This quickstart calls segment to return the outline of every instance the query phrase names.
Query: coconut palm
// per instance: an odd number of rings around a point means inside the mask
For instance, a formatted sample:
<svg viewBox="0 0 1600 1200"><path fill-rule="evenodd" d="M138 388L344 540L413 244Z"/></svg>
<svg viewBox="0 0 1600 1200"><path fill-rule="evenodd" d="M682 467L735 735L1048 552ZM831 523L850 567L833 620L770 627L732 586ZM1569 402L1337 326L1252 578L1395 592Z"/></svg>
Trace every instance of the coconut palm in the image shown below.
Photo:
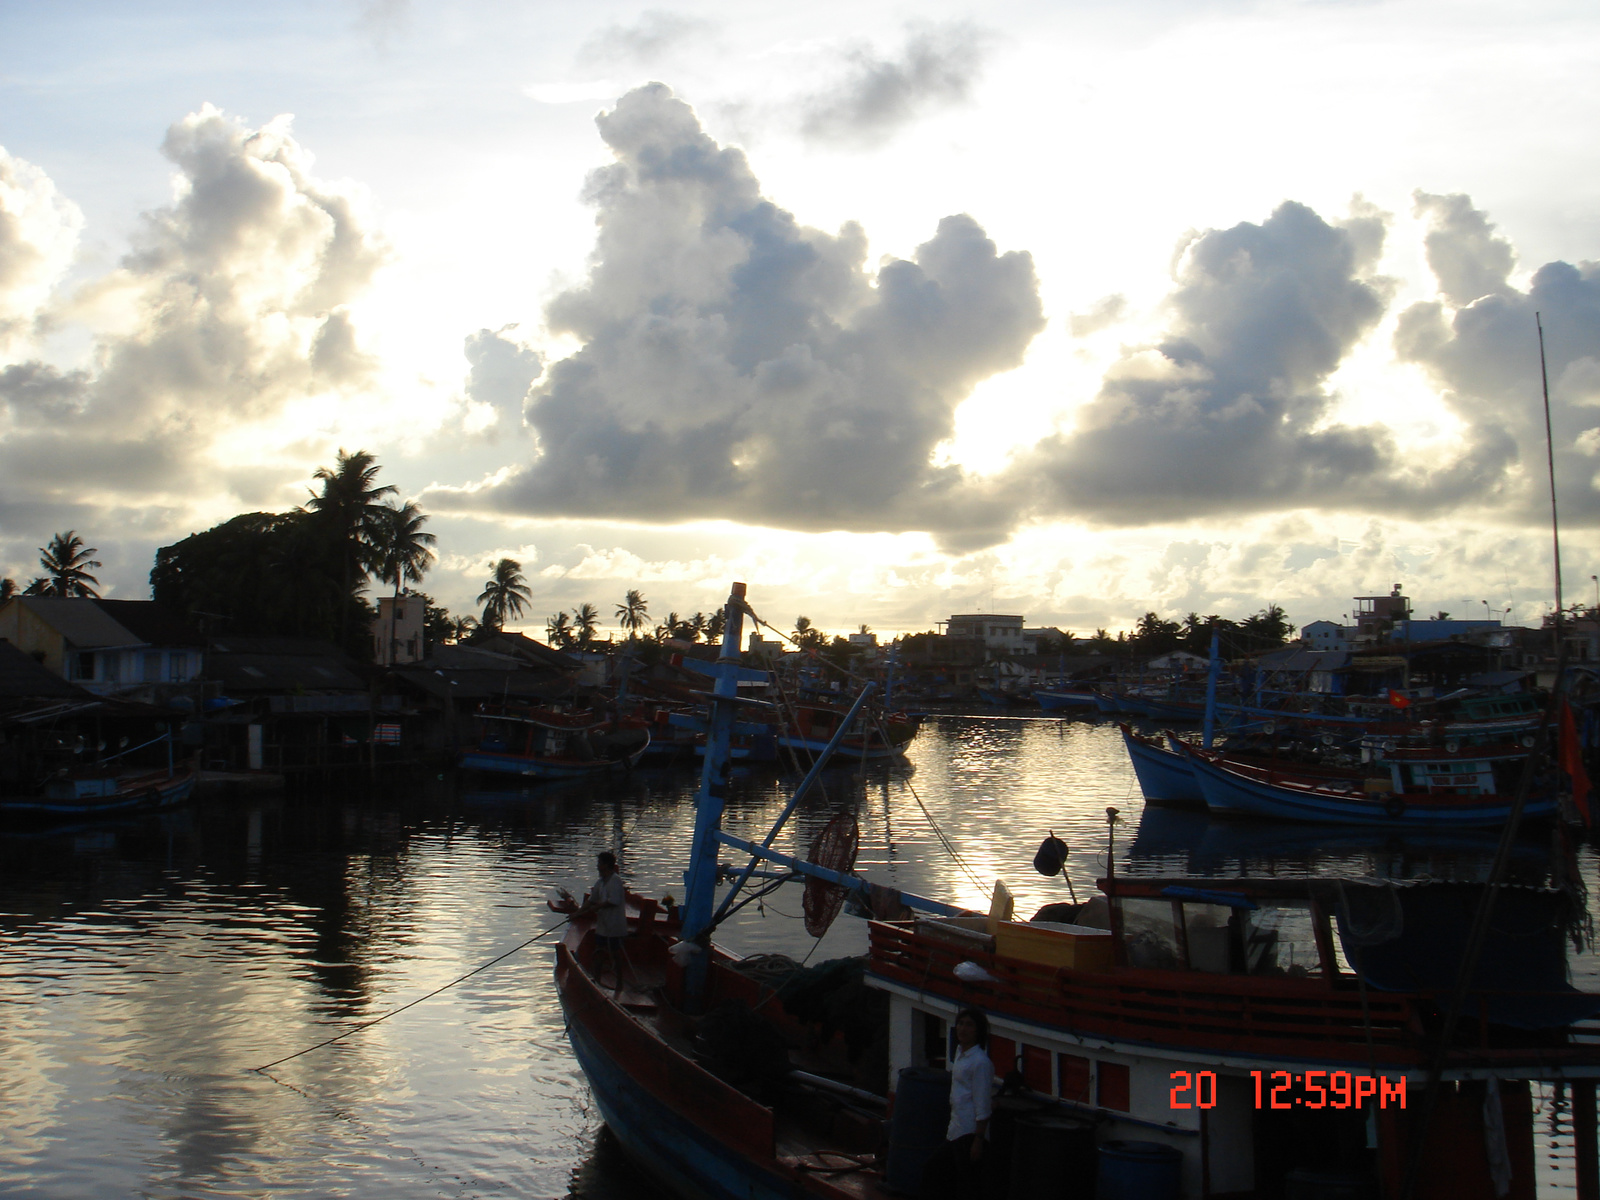
<svg viewBox="0 0 1600 1200"><path fill-rule="evenodd" d="M0 578L0 604L16 595L18 590L17 586L14 580L8 577L6 578Z"/></svg>
<svg viewBox="0 0 1600 1200"><path fill-rule="evenodd" d="M572 643L575 637L568 613L561 611L547 619L546 630L548 643L558 648L564 648Z"/></svg>
<svg viewBox="0 0 1600 1200"><path fill-rule="evenodd" d="M89 585L98 583L97 578L88 572L87 568L98 568L103 565L91 557L98 549L85 547L83 542L72 529L64 533L56 533L46 548L40 548L40 566L45 570L48 580L48 591L41 593L63 598L72 597L97 598L98 593Z"/></svg>
<svg viewBox="0 0 1600 1200"><path fill-rule="evenodd" d="M594 604L586 602L576 608L573 619L573 626L578 644L586 647L594 640L597 632L600 615Z"/></svg>
<svg viewBox="0 0 1600 1200"><path fill-rule="evenodd" d="M27 596L48 596L52 594L52 582L48 576L37 576L31 579L21 594Z"/></svg>
<svg viewBox="0 0 1600 1200"><path fill-rule="evenodd" d="M827 644L827 635L813 626L809 617L802 615L797 617L793 638L795 645L801 649L813 650L819 649Z"/></svg>
<svg viewBox="0 0 1600 1200"><path fill-rule="evenodd" d="M726 615L724 610L719 608L713 612L707 620L705 630L705 637L708 642L720 642L726 625Z"/></svg>
<svg viewBox="0 0 1600 1200"><path fill-rule="evenodd" d="M355 596L360 589L365 571L377 569L377 555L374 549L386 518L380 499L397 491L393 486L378 486L375 481L379 468L374 455L364 451L349 453L340 448L334 468L320 467L313 476L323 485L320 493L314 493L304 508L317 515L333 547L340 569L339 580L346 596ZM349 639L350 605L342 605L340 616L340 640Z"/></svg>
<svg viewBox="0 0 1600 1200"><path fill-rule="evenodd" d="M625 594L625 601L617 606L615 615L622 627L629 632L630 637L636 636L639 629L644 627L648 618L648 609L647 602L642 592L637 589L629 589Z"/></svg>
<svg viewBox="0 0 1600 1200"><path fill-rule="evenodd" d="M469 614L452 619L452 640L457 643L465 642L478 627L478 620Z"/></svg>
<svg viewBox="0 0 1600 1200"><path fill-rule="evenodd" d="M531 592L521 571L520 562L509 558L503 558L494 565L492 576L476 600L484 605L480 626L500 630L508 616L515 619L523 614L531 597Z"/></svg>
<svg viewBox="0 0 1600 1200"><path fill-rule="evenodd" d="M419 583L436 558L430 547L436 543L436 536L421 529L428 519L413 502L407 501L402 507L387 503L379 509L381 516L375 525L371 541L378 578L393 585L395 602L400 597L403 583ZM389 661L393 661L396 642L397 603L391 605Z"/></svg>
<svg viewBox="0 0 1600 1200"><path fill-rule="evenodd" d="M380 501L398 490L392 486L375 484L379 468L374 455L364 451L349 453L340 448L334 468L320 467L313 476L323 485L320 493L314 493L304 508L321 515L331 534L339 544L347 591L355 592L360 572L377 567L376 547L381 539L384 526L390 519Z"/></svg>

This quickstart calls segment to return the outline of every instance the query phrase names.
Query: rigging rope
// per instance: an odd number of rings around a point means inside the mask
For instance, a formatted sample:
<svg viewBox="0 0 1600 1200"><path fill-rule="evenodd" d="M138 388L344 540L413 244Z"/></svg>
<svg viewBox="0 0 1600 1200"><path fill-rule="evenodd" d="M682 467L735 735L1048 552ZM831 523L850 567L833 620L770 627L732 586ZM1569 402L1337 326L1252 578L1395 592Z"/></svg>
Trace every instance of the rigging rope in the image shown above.
<svg viewBox="0 0 1600 1200"><path fill-rule="evenodd" d="M570 918L564 918L557 923L517 946L484 963L463 975L391 1011L371 1020L360 1023L342 1033L277 1060L252 1069L256 1073L263 1073L276 1066L332 1044L388 1019L463 982L544 938L567 924Z"/></svg>

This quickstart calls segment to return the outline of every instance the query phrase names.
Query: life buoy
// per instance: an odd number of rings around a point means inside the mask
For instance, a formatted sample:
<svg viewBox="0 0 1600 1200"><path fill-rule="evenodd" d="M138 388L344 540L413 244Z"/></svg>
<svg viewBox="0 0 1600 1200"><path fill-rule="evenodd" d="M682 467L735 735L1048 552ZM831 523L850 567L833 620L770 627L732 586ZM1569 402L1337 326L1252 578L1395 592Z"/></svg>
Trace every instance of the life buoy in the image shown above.
<svg viewBox="0 0 1600 1200"><path fill-rule="evenodd" d="M1384 811L1389 818L1396 819L1403 817L1406 811L1406 805L1404 799L1400 796L1391 794L1384 800Z"/></svg>

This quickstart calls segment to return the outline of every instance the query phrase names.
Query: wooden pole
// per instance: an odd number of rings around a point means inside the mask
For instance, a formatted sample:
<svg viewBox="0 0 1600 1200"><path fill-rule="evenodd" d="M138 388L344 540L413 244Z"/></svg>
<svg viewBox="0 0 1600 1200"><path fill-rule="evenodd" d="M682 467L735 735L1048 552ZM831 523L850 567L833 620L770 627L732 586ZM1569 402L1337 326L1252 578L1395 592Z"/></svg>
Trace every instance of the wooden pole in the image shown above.
<svg viewBox="0 0 1600 1200"><path fill-rule="evenodd" d="M1573 1135L1576 1170L1576 1193L1579 1200L1600 1200L1600 1147L1597 1142L1596 1081L1592 1079L1574 1079L1568 1084L1572 1100Z"/></svg>

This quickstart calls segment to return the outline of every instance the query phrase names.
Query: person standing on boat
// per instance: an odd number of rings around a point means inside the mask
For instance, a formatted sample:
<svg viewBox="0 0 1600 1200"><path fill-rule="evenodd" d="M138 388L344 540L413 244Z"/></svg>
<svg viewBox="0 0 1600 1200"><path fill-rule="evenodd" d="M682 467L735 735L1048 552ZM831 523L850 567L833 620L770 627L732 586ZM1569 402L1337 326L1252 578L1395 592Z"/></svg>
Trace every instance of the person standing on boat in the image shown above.
<svg viewBox="0 0 1600 1200"><path fill-rule="evenodd" d="M955 1049L947 1065L951 1076L950 1113L945 1145L930 1158L923 1179L922 1200L968 1200L985 1195L981 1170L988 1149L987 1142L995 1075L987 1050L988 1024L985 1013L971 1007L959 1011L954 1026Z"/></svg>
<svg viewBox="0 0 1600 1200"><path fill-rule="evenodd" d="M596 914L594 930L597 946L595 982L600 983L600 957L609 958L617 992L623 985L622 964L625 959L623 940L628 934L625 885L616 870L616 857L611 851L601 851L597 856L598 878L575 915Z"/></svg>

